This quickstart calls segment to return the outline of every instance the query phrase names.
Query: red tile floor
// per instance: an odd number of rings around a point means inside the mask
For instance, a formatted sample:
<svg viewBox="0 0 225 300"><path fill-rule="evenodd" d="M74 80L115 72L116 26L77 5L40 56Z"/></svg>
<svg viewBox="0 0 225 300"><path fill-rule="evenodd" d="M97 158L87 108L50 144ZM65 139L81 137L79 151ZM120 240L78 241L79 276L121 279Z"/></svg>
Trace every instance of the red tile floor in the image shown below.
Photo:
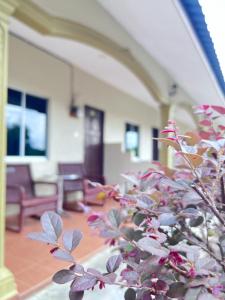
<svg viewBox="0 0 225 300"><path fill-rule="evenodd" d="M28 218L26 222L23 230L20 234L9 231L6 232L6 265L14 274L16 281L18 290L21 298L31 293L49 283L53 274L59 269L68 265L67 263L54 259L49 253L49 249L47 245L27 239L26 235L30 232L36 231L40 231L40 224L39 220ZM75 250L74 255L78 261L84 261L99 251L104 247L104 240L98 237L87 225L87 215L80 213L68 212L68 216L63 218L64 228L69 229L79 229L83 232L84 237L79 247ZM112 201L108 201L103 207L91 206L92 211L106 211L113 207L117 206L116 202Z"/></svg>

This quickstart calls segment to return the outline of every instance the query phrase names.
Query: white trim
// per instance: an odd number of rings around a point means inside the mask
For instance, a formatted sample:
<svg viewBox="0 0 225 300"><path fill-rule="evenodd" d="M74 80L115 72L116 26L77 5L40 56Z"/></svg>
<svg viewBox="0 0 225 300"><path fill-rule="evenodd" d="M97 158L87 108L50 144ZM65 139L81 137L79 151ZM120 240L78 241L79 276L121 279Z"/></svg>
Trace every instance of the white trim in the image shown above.
<svg viewBox="0 0 225 300"><path fill-rule="evenodd" d="M48 161L48 158L45 156L6 156L4 160L6 164L7 163L14 163L18 164L23 163L27 163L40 162L44 162Z"/></svg>
<svg viewBox="0 0 225 300"><path fill-rule="evenodd" d="M19 155L17 156L6 156L5 158L5 162L8 163L16 163L39 162L48 161L49 145L49 102L50 102L48 97L47 96L43 96L38 93L30 91L26 89L22 89L18 87L13 85L9 85L7 89L11 89L20 92L22 95L21 102L21 106L23 110L22 112L22 116L21 129L25 128L25 119L26 99L26 95L32 95L32 96L41 98L46 100L48 105L47 106L47 110L46 137L46 155L44 156L25 156L25 130L21 130L20 135L20 144ZM8 102L6 105L7 106Z"/></svg>

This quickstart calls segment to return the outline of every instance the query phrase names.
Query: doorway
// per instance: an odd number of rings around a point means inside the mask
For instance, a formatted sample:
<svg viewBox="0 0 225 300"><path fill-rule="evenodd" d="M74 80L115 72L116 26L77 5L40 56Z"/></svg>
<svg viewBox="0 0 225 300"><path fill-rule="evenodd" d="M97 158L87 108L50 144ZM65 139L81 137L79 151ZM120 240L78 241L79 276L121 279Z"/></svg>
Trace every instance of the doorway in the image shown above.
<svg viewBox="0 0 225 300"><path fill-rule="evenodd" d="M97 181L103 183L104 152L104 112L98 109L89 106L85 106L85 151L84 164L85 170L87 175L90 180Z"/></svg>

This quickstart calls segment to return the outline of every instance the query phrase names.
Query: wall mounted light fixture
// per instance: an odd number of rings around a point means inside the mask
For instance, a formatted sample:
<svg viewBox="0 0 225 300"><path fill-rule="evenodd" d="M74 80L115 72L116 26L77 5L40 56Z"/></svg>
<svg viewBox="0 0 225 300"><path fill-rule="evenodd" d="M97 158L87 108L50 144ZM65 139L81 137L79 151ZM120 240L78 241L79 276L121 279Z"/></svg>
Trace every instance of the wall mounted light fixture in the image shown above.
<svg viewBox="0 0 225 300"><path fill-rule="evenodd" d="M75 81L74 74L74 67L75 66L71 65L71 69L70 84L71 100L69 108L69 114L71 117L78 118L82 117L82 109L77 103L77 95L74 91L74 83L75 85L74 79Z"/></svg>

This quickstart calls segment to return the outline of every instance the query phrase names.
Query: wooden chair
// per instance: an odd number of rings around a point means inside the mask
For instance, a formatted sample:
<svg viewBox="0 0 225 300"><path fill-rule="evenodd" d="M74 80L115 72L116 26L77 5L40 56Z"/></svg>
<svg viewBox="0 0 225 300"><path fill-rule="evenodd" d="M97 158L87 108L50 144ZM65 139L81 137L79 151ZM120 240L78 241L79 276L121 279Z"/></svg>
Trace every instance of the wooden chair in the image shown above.
<svg viewBox="0 0 225 300"><path fill-rule="evenodd" d="M68 210L83 212L83 209L81 204L80 206L80 201L74 201L72 202L68 201L68 195L75 192L80 191L84 194L84 184L85 172L84 167L82 163L59 163L58 166L58 170L59 176L64 176L65 178L63 181L63 207ZM75 179L73 179L72 175L76 175L78 177ZM68 177L71 175L71 178Z"/></svg>
<svg viewBox="0 0 225 300"><path fill-rule="evenodd" d="M22 230L25 218L31 216L36 216L40 217L45 211L51 210L55 211L57 208L58 195L57 194L57 184L52 182L40 181L33 182L32 178L30 168L28 164L21 165L7 165L7 186L6 195L8 204L18 204L20 209L18 221L18 226L14 226L6 224L7 229L9 229L18 232ZM56 191L54 195L48 196L37 196L35 192L35 184L53 185Z"/></svg>
<svg viewBox="0 0 225 300"><path fill-rule="evenodd" d="M103 205L105 200L101 198L102 194L100 194L101 190L97 187L94 187L88 183L91 181L98 182L104 184L104 178L96 176L88 176L85 171L84 165L81 163L59 163L58 165L59 175L63 176L70 175L76 175L79 177L76 179L64 179L63 189L64 199L64 208L67 209L77 211L82 211L82 207L83 206L79 207L79 202L72 203L66 200L69 193L72 193L80 190L83 194L83 200L84 204Z"/></svg>
<svg viewBox="0 0 225 300"><path fill-rule="evenodd" d="M106 196L104 192L102 191L101 187L96 186L96 187L91 184L90 185L90 181L99 183L104 184L105 184L105 178L96 176L94 177L89 176L88 178L84 179L84 202L85 204L102 206L105 204Z"/></svg>

